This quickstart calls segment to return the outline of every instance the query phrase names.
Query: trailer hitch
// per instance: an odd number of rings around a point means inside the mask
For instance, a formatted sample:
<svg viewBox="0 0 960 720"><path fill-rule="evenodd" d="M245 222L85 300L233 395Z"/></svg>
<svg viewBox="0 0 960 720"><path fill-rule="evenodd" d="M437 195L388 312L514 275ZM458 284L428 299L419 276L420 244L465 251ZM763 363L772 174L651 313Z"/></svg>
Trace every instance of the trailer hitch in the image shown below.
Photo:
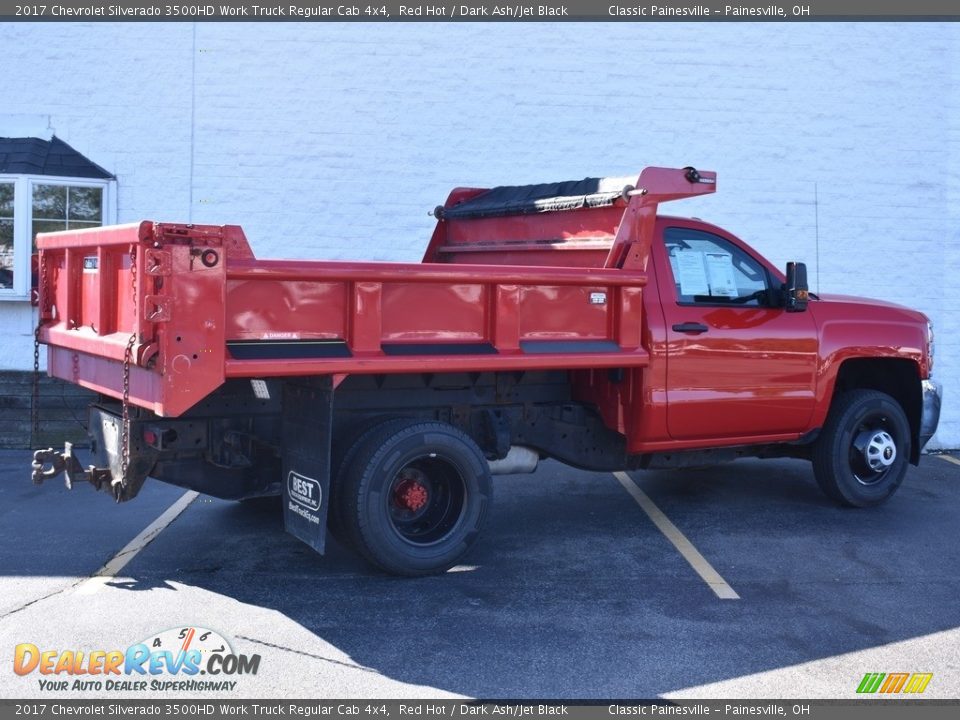
<svg viewBox="0 0 960 720"><path fill-rule="evenodd" d="M72 490L74 482L89 482L98 490L111 482L110 468L98 468L90 464L85 470L74 454L72 443L66 442L62 453L56 451L52 448L35 451L32 463L32 482L38 486L46 480L51 480L63 473L65 477L65 487Z"/></svg>

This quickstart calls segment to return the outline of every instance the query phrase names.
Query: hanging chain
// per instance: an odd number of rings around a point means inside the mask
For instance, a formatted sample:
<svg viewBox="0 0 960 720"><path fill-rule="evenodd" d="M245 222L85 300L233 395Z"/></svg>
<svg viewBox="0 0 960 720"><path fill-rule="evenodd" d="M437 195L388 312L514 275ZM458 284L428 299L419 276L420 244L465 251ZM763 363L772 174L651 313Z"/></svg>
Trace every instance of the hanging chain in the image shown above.
<svg viewBox="0 0 960 720"><path fill-rule="evenodd" d="M31 435L31 447L35 449L39 448L38 442L39 436L39 387L40 379L39 358L40 336L40 323L43 321L39 319L34 334L33 359L32 394L31 405L32 420Z"/></svg>
<svg viewBox="0 0 960 720"><path fill-rule="evenodd" d="M126 481L130 459L130 411L129 402L130 380L130 367L132 359L134 345L137 339L137 284L136 245L132 245L130 251L130 262L131 286L133 301L133 310L134 328L127 342L124 354L122 384L122 421L120 454L121 458L121 470L119 480L114 479L114 488L118 501Z"/></svg>
<svg viewBox="0 0 960 720"><path fill-rule="evenodd" d="M40 362L39 358L40 350L40 332L44 317L44 306L43 302L47 278L46 265L41 254L39 258L40 272L40 282L38 288L38 320L34 331L31 415L32 424L31 429L31 445L34 449L38 449L38 444L40 428L39 410Z"/></svg>

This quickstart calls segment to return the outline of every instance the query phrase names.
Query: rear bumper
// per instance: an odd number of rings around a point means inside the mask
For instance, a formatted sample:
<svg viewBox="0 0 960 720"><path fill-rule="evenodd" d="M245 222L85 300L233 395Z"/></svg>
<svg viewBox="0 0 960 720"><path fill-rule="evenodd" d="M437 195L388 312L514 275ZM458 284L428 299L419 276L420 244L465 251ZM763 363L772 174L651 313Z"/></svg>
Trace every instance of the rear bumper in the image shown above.
<svg viewBox="0 0 960 720"><path fill-rule="evenodd" d="M919 434L919 450L923 449L937 429L940 414L942 395L942 386L930 379L922 381L922 410Z"/></svg>

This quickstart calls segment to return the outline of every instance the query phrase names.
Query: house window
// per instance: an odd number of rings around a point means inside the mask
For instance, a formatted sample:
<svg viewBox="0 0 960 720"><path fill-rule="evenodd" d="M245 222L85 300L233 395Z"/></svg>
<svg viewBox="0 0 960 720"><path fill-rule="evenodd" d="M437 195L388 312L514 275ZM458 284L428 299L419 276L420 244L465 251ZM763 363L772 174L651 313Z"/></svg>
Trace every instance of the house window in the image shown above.
<svg viewBox="0 0 960 720"><path fill-rule="evenodd" d="M14 247L14 210L15 184L11 182L0 182L0 289L12 289L15 264Z"/></svg>
<svg viewBox="0 0 960 720"><path fill-rule="evenodd" d="M58 138L0 138L0 300L29 300L31 287L31 255L36 252L35 234L95 227L116 222L116 181L110 173L89 160Z"/></svg>
<svg viewBox="0 0 960 720"><path fill-rule="evenodd" d="M32 190L32 228L31 237L35 239L37 233L50 232L99 226L103 224L103 188L94 186L74 186L34 183Z"/></svg>

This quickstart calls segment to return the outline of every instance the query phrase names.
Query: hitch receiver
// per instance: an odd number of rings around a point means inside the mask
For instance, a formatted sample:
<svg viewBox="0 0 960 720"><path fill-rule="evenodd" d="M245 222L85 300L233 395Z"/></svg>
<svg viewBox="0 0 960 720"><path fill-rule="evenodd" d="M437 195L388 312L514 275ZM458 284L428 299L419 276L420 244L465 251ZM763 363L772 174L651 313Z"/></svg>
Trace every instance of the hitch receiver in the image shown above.
<svg viewBox="0 0 960 720"><path fill-rule="evenodd" d="M66 489L72 489L74 483L86 481L90 483L99 491L104 485L109 486L111 482L110 468L98 468L93 465L88 466L85 471L73 451L73 443L66 442L62 453L56 451L52 448L35 451L32 463L32 480L35 485L40 485L46 480L52 480L64 472Z"/></svg>

